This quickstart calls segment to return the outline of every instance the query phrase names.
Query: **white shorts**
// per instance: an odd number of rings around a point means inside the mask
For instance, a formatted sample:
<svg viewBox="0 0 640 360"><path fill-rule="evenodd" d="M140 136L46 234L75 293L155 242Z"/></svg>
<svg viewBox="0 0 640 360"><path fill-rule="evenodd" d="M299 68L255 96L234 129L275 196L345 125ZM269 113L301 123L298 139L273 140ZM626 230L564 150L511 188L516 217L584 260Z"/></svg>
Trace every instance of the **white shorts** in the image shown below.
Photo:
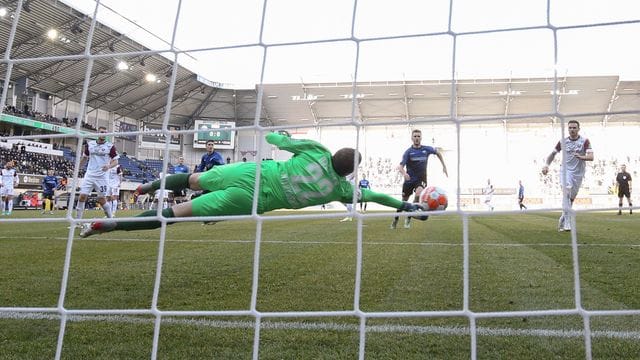
<svg viewBox="0 0 640 360"><path fill-rule="evenodd" d="M107 194L108 186L108 182L107 173L101 176L89 175L85 175L80 186L80 194L84 194L89 195L94 189L99 197L103 197Z"/></svg>
<svg viewBox="0 0 640 360"><path fill-rule="evenodd" d="M108 189L107 195L110 196L119 196L120 188L119 184L117 184L117 186L110 185Z"/></svg>
<svg viewBox="0 0 640 360"><path fill-rule="evenodd" d="M565 184L570 199L576 199L577 195L584 177L583 173L578 174L569 172L567 172L566 177L566 181L562 182ZM560 176L562 177L562 173Z"/></svg>
<svg viewBox="0 0 640 360"><path fill-rule="evenodd" d="M0 187L0 196L13 196L14 194L14 187L12 186L4 186Z"/></svg>
<svg viewBox="0 0 640 360"><path fill-rule="evenodd" d="M165 190L165 192L163 196L162 197L162 201L168 201L169 197L169 195L166 191L168 190ZM160 201L160 194L159 196L160 191L158 190L154 196L154 200L159 201Z"/></svg>

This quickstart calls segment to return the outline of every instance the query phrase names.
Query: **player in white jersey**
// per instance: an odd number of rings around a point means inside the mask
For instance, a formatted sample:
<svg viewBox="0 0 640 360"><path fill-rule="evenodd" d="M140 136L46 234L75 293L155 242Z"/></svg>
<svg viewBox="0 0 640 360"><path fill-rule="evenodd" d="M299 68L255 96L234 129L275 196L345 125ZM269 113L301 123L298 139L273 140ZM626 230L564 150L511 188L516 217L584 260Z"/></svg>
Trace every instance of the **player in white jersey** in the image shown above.
<svg viewBox="0 0 640 360"><path fill-rule="evenodd" d="M0 171L1 177L0 185L0 189L1 207L2 215L10 215L13 209L13 205L14 187L18 185L19 179L15 168L14 167L14 162L10 160L6 162L5 167Z"/></svg>
<svg viewBox="0 0 640 360"><path fill-rule="evenodd" d="M152 204L155 203L156 208L160 207L163 209L167 209L169 206L169 196L170 190L159 190L155 192L154 197ZM158 174L158 178L161 179L164 177L164 174L165 173L161 172Z"/></svg>
<svg viewBox="0 0 640 360"><path fill-rule="evenodd" d="M563 166L566 166L566 176L563 180L562 169L560 173L560 182L563 186L563 193L568 206L563 206L563 212L559 220L558 231L571 231L571 226L570 215L566 208L571 207L577 195L585 174L586 166L586 161L593 161L594 156L589 139L579 135L580 125L578 121L571 119L568 123L568 128L569 136L558 142L551 154L547 157L545 166L542 169L542 173L546 175L549 169L548 168L557 153L564 150L564 159Z"/></svg>
<svg viewBox="0 0 640 360"><path fill-rule="evenodd" d="M494 207L492 203L492 198L495 191L490 179L488 179L487 184L487 185L483 190L483 192L485 196L484 200L484 204L488 207L489 211L493 211Z"/></svg>
<svg viewBox="0 0 640 360"><path fill-rule="evenodd" d="M340 220L340 222L352 221L353 220L350 214L353 210L353 204L351 203L343 203L347 209L348 213L349 212L348 216ZM355 174L351 174L346 177L349 182L353 185L355 186Z"/></svg>
<svg viewBox="0 0 640 360"><path fill-rule="evenodd" d="M76 216L78 219L82 218L85 205L89 194L94 190L97 192L99 202L108 218L112 217L111 205L106 200L109 180L108 175L110 169L118 165L118 154L115 147L111 142L107 141L105 136L99 136L96 140L90 140L83 146L83 155L80 166L82 168L85 162L88 160L87 168L80 187L80 193L76 209ZM102 126L98 128L98 133L105 133L107 128Z"/></svg>
<svg viewBox="0 0 640 360"><path fill-rule="evenodd" d="M117 165L109 170L108 173L109 182L108 189L108 197L110 202L112 214L115 217L118 207L119 196L122 179L122 171L120 165Z"/></svg>

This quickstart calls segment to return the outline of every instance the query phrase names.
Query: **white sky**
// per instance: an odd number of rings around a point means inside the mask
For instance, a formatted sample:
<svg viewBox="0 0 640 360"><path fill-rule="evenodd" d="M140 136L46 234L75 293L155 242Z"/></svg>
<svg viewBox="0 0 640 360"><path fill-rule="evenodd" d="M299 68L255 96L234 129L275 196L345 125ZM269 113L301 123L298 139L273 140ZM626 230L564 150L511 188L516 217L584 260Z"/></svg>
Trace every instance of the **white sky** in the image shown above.
<svg viewBox="0 0 640 360"><path fill-rule="evenodd" d="M262 27L262 44L267 45L263 82L270 83L351 81L357 69L357 81L450 79L452 75L454 37L450 34L369 41L354 41L351 36L353 22L353 36L359 39L441 33L448 32L450 1L446 0L359 0L354 20L354 2L349 0L268 0L264 23L262 17L264 0L183 0L175 34L175 47L181 50L212 49L181 54L179 60L182 65L212 81L250 88L260 82L264 52L263 46L245 46L260 43L260 32ZM553 76L554 62L554 31L543 29L460 35L456 37L455 71L460 79ZM640 80L640 53L636 44L640 34L640 23L557 30L558 62L559 76L602 75L619 75L624 80ZM102 0L98 13L98 20L152 49L169 49L176 21L179 0ZM452 0L451 31L458 33L540 26L547 26L547 0ZM640 0L551 0L550 23L556 27L576 26L601 23L640 21ZM63 0L87 14L93 14L97 3L93 0ZM348 39L344 41L280 46L275 45L296 42L320 41L324 39Z"/></svg>

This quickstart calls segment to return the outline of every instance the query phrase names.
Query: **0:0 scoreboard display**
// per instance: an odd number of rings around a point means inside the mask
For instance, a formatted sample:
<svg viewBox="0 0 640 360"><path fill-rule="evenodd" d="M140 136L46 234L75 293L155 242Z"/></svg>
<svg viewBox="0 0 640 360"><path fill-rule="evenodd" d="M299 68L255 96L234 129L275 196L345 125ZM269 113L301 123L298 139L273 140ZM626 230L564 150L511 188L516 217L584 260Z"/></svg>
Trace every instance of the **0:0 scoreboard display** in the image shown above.
<svg viewBox="0 0 640 360"><path fill-rule="evenodd" d="M216 149L234 149L235 143L235 130L228 130L235 127L235 122L214 121L200 120L196 120L194 124L195 127L198 131L194 133L194 141L193 148L206 148L207 141L213 141Z"/></svg>

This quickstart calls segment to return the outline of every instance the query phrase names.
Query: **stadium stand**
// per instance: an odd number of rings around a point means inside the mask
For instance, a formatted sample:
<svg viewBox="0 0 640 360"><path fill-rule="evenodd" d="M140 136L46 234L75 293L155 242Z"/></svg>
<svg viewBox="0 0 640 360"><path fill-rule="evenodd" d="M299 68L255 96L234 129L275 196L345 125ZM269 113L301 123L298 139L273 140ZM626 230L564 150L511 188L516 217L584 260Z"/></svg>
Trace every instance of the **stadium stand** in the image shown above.
<svg viewBox="0 0 640 360"><path fill-rule="evenodd" d="M55 175L62 176L70 176L73 172L73 168L74 164L62 156L32 152L25 149L23 150L17 146L10 148L0 147L0 158L3 164L9 160L13 160L16 162L16 166L18 173L29 174L46 175L47 169L55 169Z"/></svg>
<svg viewBox="0 0 640 360"><path fill-rule="evenodd" d="M62 126L73 127L77 124L77 117L70 119L65 117L61 119L49 114L43 113L36 111L30 111L26 106L22 111L14 106L7 105L3 108L2 112L7 114L40 121ZM83 121L81 125L82 128L88 130L95 131L97 130L94 126L87 122Z"/></svg>
<svg viewBox="0 0 640 360"><path fill-rule="evenodd" d="M124 179L130 181L135 182L139 182L152 181L157 179L157 171L155 170L147 164L147 160L142 161L132 157L125 156L121 156L118 163L122 166ZM162 161L161 160L157 160L161 165Z"/></svg>

